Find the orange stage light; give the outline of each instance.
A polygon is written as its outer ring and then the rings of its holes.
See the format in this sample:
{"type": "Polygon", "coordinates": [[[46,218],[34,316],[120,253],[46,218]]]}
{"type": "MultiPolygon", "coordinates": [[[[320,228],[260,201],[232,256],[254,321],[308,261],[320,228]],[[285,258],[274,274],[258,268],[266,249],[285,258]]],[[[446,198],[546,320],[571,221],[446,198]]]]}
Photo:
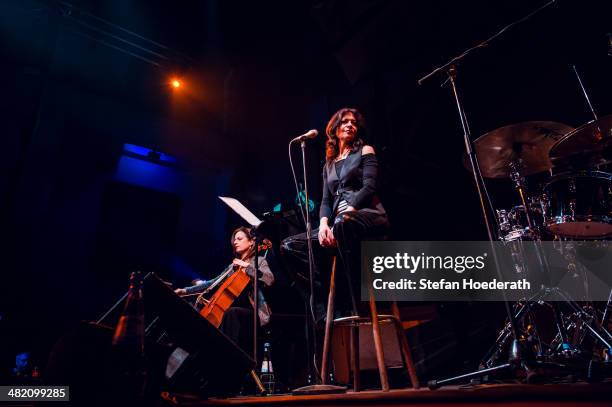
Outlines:
{"type": "Polygon", "coordinates": [[[171,82],[171,86],[176,89],[180,88],[182,85],[181,81],[178,79],[172,79],[171,82]]]}

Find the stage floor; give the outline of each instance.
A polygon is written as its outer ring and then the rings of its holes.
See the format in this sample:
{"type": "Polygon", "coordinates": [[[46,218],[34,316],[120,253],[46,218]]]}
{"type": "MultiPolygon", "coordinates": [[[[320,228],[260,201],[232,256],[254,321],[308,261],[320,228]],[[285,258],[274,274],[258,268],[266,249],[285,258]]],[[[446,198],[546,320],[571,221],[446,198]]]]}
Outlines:
{"type": "Polygon", "coordinates": [[[174,405],[185,406],[273,405],[282,406],[301,405],[324,406],[359,406],[366,405],[381,406],[385,405],[436,406],[465,406],[474,405],[533,406],[595,406],[608,407],[612,406],[612,380],[601,383],[541,384],[530,385],[524,384],[505,384],[466,386],[449,386],[433,391],[426,388],[417,390],[408,389],[385,392],[377,391],[348,392],[344,394],[299,396],[287,395],[280,395],[256,397],[239,397],[223,399],[214,398],[202,400],[183,395],[168,395],[166,400],[174,405]]]}

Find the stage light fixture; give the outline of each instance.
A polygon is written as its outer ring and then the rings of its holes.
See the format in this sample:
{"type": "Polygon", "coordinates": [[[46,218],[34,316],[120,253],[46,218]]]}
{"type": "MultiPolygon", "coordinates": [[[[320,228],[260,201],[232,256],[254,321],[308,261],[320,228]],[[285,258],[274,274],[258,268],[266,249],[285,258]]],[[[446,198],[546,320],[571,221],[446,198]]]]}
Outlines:
{"type": "Polygon", "coordinates": [[[176,89],[180,88],[182,86],[182,82],[178,79],[177,78],[173,78],[170,83],[173,88],[176,89]]]}

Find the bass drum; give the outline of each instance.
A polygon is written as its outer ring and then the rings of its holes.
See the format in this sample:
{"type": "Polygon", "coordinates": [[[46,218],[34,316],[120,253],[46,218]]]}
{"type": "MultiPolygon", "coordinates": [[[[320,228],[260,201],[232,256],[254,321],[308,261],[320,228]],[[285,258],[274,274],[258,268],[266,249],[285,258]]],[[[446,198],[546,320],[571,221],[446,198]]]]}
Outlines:
{"type": "Polygon", "coordinates": [[[554,176],[544,188],[542,200],[545,227],[553,234],[561,237],[581,239],[600,239],[612,236],[612,174],[600,171],[581,171],[554,176]]]}

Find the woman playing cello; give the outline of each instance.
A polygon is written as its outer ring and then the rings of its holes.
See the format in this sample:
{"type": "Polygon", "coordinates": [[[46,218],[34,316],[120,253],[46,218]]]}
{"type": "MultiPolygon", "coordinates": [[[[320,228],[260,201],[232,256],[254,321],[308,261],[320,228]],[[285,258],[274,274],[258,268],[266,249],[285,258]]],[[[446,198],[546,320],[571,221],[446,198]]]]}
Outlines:
{"type": "MultiPolygon", "coordinates": [[[[248,227],[238,227],[232,234],[231,241],[235,257],[232,262],[219,276],[207,281],[202,281],[193,286],[174,290],[179,295],[189,295],[203,292],[213,286],[217,286],[221,279],[226,279],[239,270],[244,270],[252,279],[255,273],[255,239],[248,227]]],[[[246,288],[238,297],[224,314],[219,329],[247,352],[252,348],[253,314],[253,306],[252,289],[246,288]]],[[[265,286],[271,286],[274,281],[274,277],[265,258],[259,257],[258,265],[259,271],[259,281],[263,282],[265,286]]],[[[258,317],[262,326],[269,322],[271,314],[270,309],[264,299],[262,292],[258,289],[258,317]]]]}

